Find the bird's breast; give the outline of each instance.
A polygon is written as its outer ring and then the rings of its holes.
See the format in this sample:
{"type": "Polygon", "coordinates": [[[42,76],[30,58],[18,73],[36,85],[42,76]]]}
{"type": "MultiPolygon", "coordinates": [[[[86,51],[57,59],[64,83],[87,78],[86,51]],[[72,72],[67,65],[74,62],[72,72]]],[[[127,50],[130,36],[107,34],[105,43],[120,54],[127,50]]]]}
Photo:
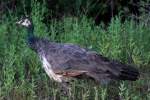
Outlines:
{"type": "Polygon", "coordinates": [[[49,77],[53,79],[58,82],[62,82],[62,76],[60,75],[56,75],[53,70],[52,67],[52,65],[47,61],[46,57],[41,57],[42,59],[43,67],[49,77]]]}

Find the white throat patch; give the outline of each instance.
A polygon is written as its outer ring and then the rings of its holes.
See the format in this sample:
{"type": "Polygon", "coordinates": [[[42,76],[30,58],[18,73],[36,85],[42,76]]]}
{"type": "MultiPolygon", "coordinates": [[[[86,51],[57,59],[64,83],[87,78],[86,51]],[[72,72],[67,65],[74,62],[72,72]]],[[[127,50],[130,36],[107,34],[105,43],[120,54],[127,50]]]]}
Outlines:
{"type": "Polygon", "coordinates": [[[42,61],[44,69],[49,77],[54,79],[54,80],[58,82],[62,82],[61,76],[59,75],[57,75],[53,72],[52,67],[49,63],[45,57],[42,57],[42,61]]]}
{"type": "Polygon", "coordinates": [[[27,27],[32,24],[31,23],[28,19],[27,19],[26,18],[22,24],[21,22],[22,25],[27,27]]]}
{"type": "Polygon", "coordinates": [[[31,25],[31,21],[30,20],[26,18],[26,19],[21,20],[18,22],[16,22],[16,23],[21,25],[27,27],[30,25],[31,25]]]}

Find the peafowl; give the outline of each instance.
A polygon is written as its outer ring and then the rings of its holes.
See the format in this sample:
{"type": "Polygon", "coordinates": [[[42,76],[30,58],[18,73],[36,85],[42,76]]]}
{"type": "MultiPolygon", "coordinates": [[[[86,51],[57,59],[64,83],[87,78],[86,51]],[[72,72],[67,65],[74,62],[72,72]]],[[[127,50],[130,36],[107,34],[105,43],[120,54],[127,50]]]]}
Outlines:
{"type": "Polygon", "coordinates": [[[51,42],[44,38],[40,38],[35,36],[34,33],[34,27],[33,23],[31,19],[27,17],[23,17],[20,21],[16,22],[18,24],[25,27],[27,30],[27,43],[30,48],[38,54],[41,61],[43,65],[43,67],[48,76],[59,83],[68,82],[70,78],[85,78],[89,78],[95,80],[95,82],[103,83],[107,83],[112,80],[127,80],[134,81],[138,79],[140,74],[139,75],[139,71],[135,68],[129,65],[124,64],[118,61],[110,60],[102,55],[97,53],[98,52],[91,51],[85,48],[81,48],[80,46],[72,44],[51,42]]]}

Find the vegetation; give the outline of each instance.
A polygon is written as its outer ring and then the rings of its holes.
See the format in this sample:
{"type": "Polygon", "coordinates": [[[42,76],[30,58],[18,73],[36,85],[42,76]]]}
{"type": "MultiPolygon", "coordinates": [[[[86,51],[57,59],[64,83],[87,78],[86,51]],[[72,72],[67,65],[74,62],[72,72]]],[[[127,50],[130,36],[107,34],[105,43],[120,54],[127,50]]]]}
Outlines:
{"type": "Polygon", "coordinates": [[[143,20],[138,22],[132,19],[126,19],[123,23],[120,16],[113,17],[108,25],[101,23],[99,25],[95,25],[94,21],[86,16],[82,14],[78,17],[72,16],[63,16],[60,20],[54,19],[50,20],[49,23],[44,24],[42,21],[44,16],[47,12],[47,8],[45,6],[46,3],[41,4],[32,1],[31,3],[32,7],[31,14],[35,27],[35,32],[37,36],[41,37],[45,37],[52,41],[77,44],[84,47],[94,50],[112,59],[116,59],[124,63],[135,65],[139,70],[141,74],[140,79],[134,82],[115,82],[106,86],[96,85],[94,82],[86,80],[76,80],[71,83],[71,97],[68,97],[62,94],[59,88],[57,83],[52,80],[51,81],[42,68],[42,66],[38,57],[32,50],[30,50],[26,44],[26,30],[16,26],[15,23],[18,18],[16,13],[10,11],[2,15],[2,20],[0,20],[0,74],[0,100],[50,100],[48,99],[57,100],[70,100],[70,98],[77,100],[108,100],[112,99],[127,100],[150,100],[150,67],[149,69],[150,63],[150,31],[149,24],[147,20],[149,15],[144,14],[139,18],[143,18],[143,20]]]}

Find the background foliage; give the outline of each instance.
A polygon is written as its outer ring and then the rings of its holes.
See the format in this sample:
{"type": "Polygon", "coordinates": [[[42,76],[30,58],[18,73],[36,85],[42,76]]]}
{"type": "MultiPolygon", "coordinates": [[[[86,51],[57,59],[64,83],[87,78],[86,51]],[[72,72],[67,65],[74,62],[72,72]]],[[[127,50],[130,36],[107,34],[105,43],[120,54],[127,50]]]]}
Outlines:
{"type": "Polygon", "coordinates": [[[10,1],[0,0],[0,12],[2,16],[0,16],[0,86],[0,100],[37,100],[37,99],[41,100],[45,99],[46,100],[52,99],[53,100],[68,100],[71,98],[75,100],[108,100],[112,99],[127,100],[150,100],[150,68],[149,70],[150,62],[150,30],[149,21],[150,15],[149,11],[150,7],[150,2],[145,0],[140,1],[128,0],[127,1],[121,0],[118,1],[112,0],[105,1],[105,0],[98,1],[94,0],[70,0],[68,3],[68,0],[47,0],[43,1],[29,0],[8,0],[10,1]],[[92,82],[87,80],[81,80],[72,82],[71,89],[72,87],[71,97],[69,97],[62,95],[57,83],[52,80],[46,75],[41,66],[39,59],[36,54],[27,47],[26,42],[26,30],[16,26],[15,23],[22,15],[29,15],[32,17],[35,27],[35,32],[37,36],[41,37],[45,37],[52,41],[66,43],[73,43],[96,51],[112,59],[116,59],[122,62],[136,66],[140,71],[141,75],[140,79],[135,82],[116,82],[107,86],[102,86],[96,85],[92,82]]]}

